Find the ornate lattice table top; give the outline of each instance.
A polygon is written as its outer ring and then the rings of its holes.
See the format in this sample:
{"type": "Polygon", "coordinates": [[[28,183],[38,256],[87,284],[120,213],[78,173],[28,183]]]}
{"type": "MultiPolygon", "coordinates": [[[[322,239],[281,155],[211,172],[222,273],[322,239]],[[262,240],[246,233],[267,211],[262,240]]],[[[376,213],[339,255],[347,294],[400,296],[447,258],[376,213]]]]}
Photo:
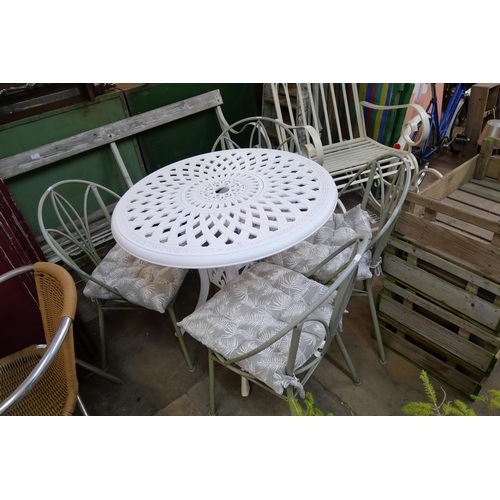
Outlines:
{"type": "Polygon", "coordinates": [[[337,190],[334,182],[326,170],[315,162],[299,155],[275,150],[254,148],[212,152],[183,160],[162,168],[143,178],[125,193],[115,208],[112,219],[112,231],[117,242],[134,255],[152,263],[183,268],[201,269],[240,264],[263,258],[288,248],[305,239],[322,226],[333,212],[337,202],[337,190]]]}

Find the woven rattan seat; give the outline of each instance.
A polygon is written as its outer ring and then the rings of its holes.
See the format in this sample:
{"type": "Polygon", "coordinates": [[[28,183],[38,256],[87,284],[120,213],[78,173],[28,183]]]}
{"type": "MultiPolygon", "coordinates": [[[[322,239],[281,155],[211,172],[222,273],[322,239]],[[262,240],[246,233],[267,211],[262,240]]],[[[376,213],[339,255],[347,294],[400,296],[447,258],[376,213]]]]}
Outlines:
{"type": "Polygon", "coordinates": [[[18,269],[27,272],[33,270],[45,337],[46,345],[32,345],[0,359],[0,402],[0,414],[44,416],[55,415],[67,416],[73,414],[78,395],[78,383],[76,373],[72,323],[75,315],[77,302],[77,293],[74,281],[68,272],[60,266],[46,262],[40,262],[18,269]],[[48,362],[48,368],[43,372],[43,364],[48,362]],[[14,406],[6,402],[11,398],[18,402],[11,401],[14,406]]]}

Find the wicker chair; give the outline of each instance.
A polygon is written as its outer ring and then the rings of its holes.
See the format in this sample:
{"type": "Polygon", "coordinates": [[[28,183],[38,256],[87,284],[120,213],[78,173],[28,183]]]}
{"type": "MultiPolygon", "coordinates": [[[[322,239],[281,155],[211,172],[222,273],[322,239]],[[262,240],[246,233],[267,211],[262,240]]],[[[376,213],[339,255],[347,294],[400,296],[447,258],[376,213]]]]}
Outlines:
{"type": "Polygon", "coordinates": [[[83,414],[87,414],[78,395],[78,386],[73,339],[73,324],[77,303],[77,291],[71,275],[62,267],[49,262],[38,262],[33,265],[27,265],[6,273],[0,276],[0,284],[16,276],[33,271],[45,337],[46,345],[32,345],[0,359],[0,415],[65,416],[72,415],[77,402],[83,414]]]}

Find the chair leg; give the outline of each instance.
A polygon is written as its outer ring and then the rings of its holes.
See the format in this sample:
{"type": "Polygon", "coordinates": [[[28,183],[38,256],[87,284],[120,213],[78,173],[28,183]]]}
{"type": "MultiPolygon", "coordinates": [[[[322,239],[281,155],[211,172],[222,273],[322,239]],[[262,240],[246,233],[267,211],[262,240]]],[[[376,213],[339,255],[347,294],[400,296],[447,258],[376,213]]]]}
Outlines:
{"type": "Polygon", "coordinates": [[[101,366],[103,370],[107,370],[108,366],[107,365],[106,342],[105,336],[104,313],[101,303],[98,300],[98,318],[99,322],[100,344],[101,362],[101,366]]]}
{"type": "Polygon", "coordinates": [[[77,404],[79,409],[83,416],[89,416],[89,415],[79,395],[77,395],[77,404]]]}
{"type": "Polygon", "coordinates": [[[209,385],[210,401],[209,414],[213,416],[217,415],[216,414],[215,403],[215,376],[214,372],[215,368],[215,363],[212,357],[212,350],[208,349],[208,358],[209,380],[209,385]]]}
{"type": "Polygon", "coordinates": [[[114,376],[86,362],[76,358],[75,361],[76,365],[81,367],[93,373],[113,382],[119,385],[123,385],[123,381],[117,377],[114,376]]]}
{"type": "Polygon", "coordinates": [[[177,324],[176,316],[174,311],[172,305],[169,305],[168,310],[172,323],[174,327],[175,333],[178,339],[183,353],[189,370],[190,372],[194,372],[196,368],[193,364],[188,351],[181,331],[177,324]]]}
{"type": "Polygon", "coordinates": [[[290,415],[293,416],[297,416],[294,408],[294,404],[293,402],[294,398],[294,394],[293,387],[289,386],[286,388],[287,400],[289,405],[290,415]]]}
{"type": "Polygon", "coordinates": [[[371,316],[379,351],[379,359],[381,364],[386,364],[387,362],[384,345],[383,344],[380,328],[378,320],[374,297],[372,291],[373,278],[364,281],[364,286],[367,294],[370,310],[371,316]]]}
{"type": "Polygon", "coordinates": [[[350,371],[354,381],[354,384],[358,386],[362,384],[362,380],[355,368],[351,360],[343,342],[338,332],[335,336],[336,341],[350,371]]]}

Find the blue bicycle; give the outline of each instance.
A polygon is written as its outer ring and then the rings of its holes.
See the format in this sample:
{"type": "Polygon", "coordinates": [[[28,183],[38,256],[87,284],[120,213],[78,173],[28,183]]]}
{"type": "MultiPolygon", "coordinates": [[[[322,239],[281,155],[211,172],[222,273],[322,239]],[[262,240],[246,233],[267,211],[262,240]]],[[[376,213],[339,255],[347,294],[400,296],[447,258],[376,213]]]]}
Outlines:
{"type": "MultiPolygon", "coordinates": [[[[470,141],[469,137],[465,134],[465,130],[470,92],[463,83],[458,83],[453,90],[445,110],[440,120],[436,92],[436,84],[432,82],[431,87],[432,95],[431,100],[426,110],[429,117],[430,127],[429,135],[422,146],[413,148],[412,152],[419,162],[424,164],[424,168],[428,168],[430,159],[437,153],[444,149],[448,149],[451,153],[456,154],[460,153],[465,145],[470,141]]],[[[414,142],[418,142],[420,124],[417,124],[417,131],[413,134],[412,139],[414,142]]]]}

